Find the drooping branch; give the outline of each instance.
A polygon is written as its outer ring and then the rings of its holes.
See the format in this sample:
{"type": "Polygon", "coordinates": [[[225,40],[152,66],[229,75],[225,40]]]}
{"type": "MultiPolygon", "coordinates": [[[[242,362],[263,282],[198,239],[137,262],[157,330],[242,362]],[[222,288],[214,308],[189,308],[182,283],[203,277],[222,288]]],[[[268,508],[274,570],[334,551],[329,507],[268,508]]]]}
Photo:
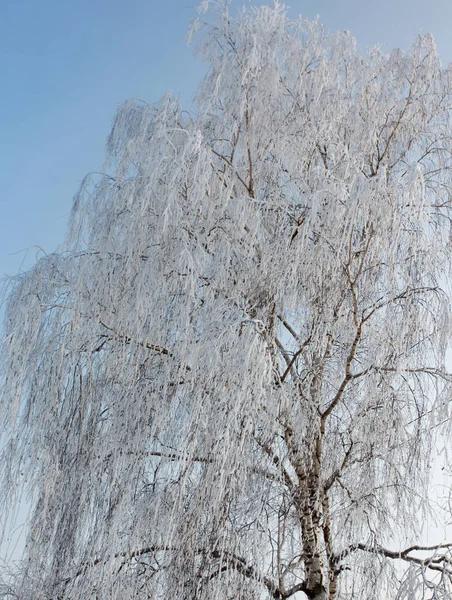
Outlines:
{"type": "Polygon", "coordinates": [[[378,172],[380,166],[382,162],[387,154],[390,147],[392,141],[397,131],[400,127],[407,110],[410,105],[412,101],[412,86],[410,85],[409,93],[406,98],[405,103],[395,122],[389,135],[386,141],[382,152],[380,152],[378,141],[377,142],[377,152],[376,163],[375,165],[371,164],[370,168],[370,172],[369,176],[374,177],[378,172]]]}
{"type": "Polygon", "coordinates": [[[249,110],[247,109],[245,113],[245,117],[247,140],[247,152],[249,168],[249,176],[248,191],[251,198],[255,197],[254,185],[253,164],[250,145],[249,138],[249,110]]]}
{"type": "Polygon", "coordinates": [[[213,148],[211,148],[212,152],[218,157],[224,161],[231,169],[233,169],[234,173],[241,184],[245,187],[248,192],[249,190],[249,185],[245,181],[239,174],[235,168],[232,162],[225,156],[218,152],[213,148]]]}
{"type": "Polygon", "coordinates": [[[436,286],[425,286],[421,287],[413,288],[408,288],[399,294],[388,299],[383,301],[382,297],[370,306],[363,310],[362,317],[364,322],[366,322],[378,311],[387,306],[402,300],[405,300],[409,298],[414,295],[421,294],[428,292],[438,292],[439,288],[436,286]]]}
{"type": "Polygon", "coordinates": [[[253,436],[253,438],[256,442],[264,451],[271,460],[273,464],[279,470],[288,489],[292,490],[294,485],[292,479],[283,464],[280,458],[276,452],[272,448],[269,444],[264,441],[259,439],[257,436],[253,436]]]}
{"type": "MultiPolygon", "coordinates": [[[[351,368],[352,363],[355,358],[358,345],[362,335],[364,326],[375,314],[378,311],[391,304],[419,293],[437,291],[438,287],[421,287],[419,288],[408,288],[401,293],[387,300],[378,301],[371,306],[363,310],[359,321],[356,321],[356,314],[354,311],[354,318],[356,326],[356,332],[348,355],[346,361],[344,377],[333,399],[322,414],[322,422],[325,422],[328,417],[339,403],[348,384],[352,380],[361,377],[377,367],[371,367],[357,373],[352,373],[351,368]]],[[[441,371],[436,369],[428,368],[410,369],[406,369],[406,372],[422,372],[440,376],[441,371]]],[[[388,368],[382,367],[381,370],[397,372],[397,368],[388,368]]],[[[357,303],[355,298],[354,303],[355,310],[357,310],[357,303]]],[[[445,378],[450,375],[442,372],[445,378]]],[[[350,282],[354,287],[354,281],[350,282]]]]}

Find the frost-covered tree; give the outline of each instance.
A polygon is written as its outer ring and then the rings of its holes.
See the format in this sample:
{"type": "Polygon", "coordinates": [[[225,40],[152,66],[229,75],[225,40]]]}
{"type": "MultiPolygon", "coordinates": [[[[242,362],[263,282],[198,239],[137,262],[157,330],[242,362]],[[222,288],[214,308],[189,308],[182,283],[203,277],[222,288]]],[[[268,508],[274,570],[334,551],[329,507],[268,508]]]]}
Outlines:
{"type": "Polygon", "coordinates": [[[431,36],[419,37],[408,52],[373,50],[363,59],[349,33],[326,34],[317,23],[289,20],[281,5],[231,14],[220,4],[209,21],[195,21],[194,29],[208,66],[191,115],[169,95],[154,106],[132,100],[119,109],[109,138],[106,174],[88,175],[75,199],[66,242],[61,251],[41,259],[32,270],[12,280],[7,302],[2,357],[2,418],[1,497],[6,508],[26,489],[33,507],[26,553],[17,579],[4,586],[4,595],[22,600],[150,599],[201,600],[452,598],[450,547],[419,548],[420,524],[429,510],[427,495],[433,443],[447,414],[452,380],[444,365],[450,328],[451,130],[452,71],[441,68],[431,36]]]}

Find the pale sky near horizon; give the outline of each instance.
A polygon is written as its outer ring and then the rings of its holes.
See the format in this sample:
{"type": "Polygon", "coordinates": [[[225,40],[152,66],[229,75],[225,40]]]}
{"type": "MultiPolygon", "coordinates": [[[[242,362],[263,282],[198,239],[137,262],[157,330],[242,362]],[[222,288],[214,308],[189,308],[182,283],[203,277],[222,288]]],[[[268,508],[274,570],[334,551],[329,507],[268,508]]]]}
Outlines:
{"type": "MultiPolygon", "coordinates": [[[[51,253],[63,239],[73,196],[85,174],[100,169],[104,159],[104,144],[116,109],[126,98],[139,97],[152,103],[170,89],[188,105],[204,70],[201,60],[194,58],[184,39],[190,22],[196,15],[197,0],[126,0],[81,0],[69,2],[58,0],[0,0],[0,65],[4,90],[0,97],[0,169],[2,185],[0,195],[0,276],[17,273],[24,254],[10,254],[35,245],[51,253]]],[[[355,36],[362,51],[378,42],[386,51],[395,46],[407,49],[419,31],[433,33],[444,65],[452,60],[452,42],[449,31],[452,20],[452,2],[444,0],[426,2],[422,0],[291,0],[290,14],[313,18],[317,15],[328,30],[347,29],[355,36]]],[[[264,3],[260,1],[232,0],[232,8],[264,3]]]]}

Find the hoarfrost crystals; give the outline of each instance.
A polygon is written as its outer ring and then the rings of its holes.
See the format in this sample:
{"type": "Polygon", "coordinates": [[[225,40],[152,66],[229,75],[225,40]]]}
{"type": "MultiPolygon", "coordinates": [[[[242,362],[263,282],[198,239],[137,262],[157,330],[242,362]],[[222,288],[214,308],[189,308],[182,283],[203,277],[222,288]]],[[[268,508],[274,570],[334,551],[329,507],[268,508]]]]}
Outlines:
{"type": "Polygon", "coordinates": [[[450,276],[450,71],[441,69],[431,37],[419,37],[409,52],[394,51],[388,57],[375,48],[367,58],[360,57],[350,34],[327,35],[316,22],[289,21],[280,3],[230,16],[225,3],[217,3],[216,18],[193,25],[209,69],[199,88],[196,115],[188,117],[170,94],[155,105],[130,100],[118,111],[108,142],[107,172],[86,177],[74,203],[66,244],[60,254],[43,258],[30,272],[14,280],[8,301],[2,355],[2,501],[6,508],[17,495],[16,476],[22,472],[34,502],[27,554],[9,597],[24,600],[106,598],[227,600],[304,597],[319,600],[389,597],[412,600],[424,589],[433,589],[438,598],[452,598],[450,548],[431,549],[428,560],[414,548],[419,530],[419,501],[428,485],[432,440],[448,416],[452,378],[443,367],[450,333],[450,297],[444,288],[450,276]],[[402,583],[397,561],[409,568],[402,583]]]}

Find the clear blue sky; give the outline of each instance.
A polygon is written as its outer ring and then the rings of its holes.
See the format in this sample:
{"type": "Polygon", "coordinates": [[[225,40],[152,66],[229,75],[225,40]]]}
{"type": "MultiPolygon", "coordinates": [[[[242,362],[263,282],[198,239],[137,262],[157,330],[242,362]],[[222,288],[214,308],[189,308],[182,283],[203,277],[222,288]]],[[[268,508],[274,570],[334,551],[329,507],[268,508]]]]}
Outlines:
{"type": "MultiPolygon", "coordinates": [[[[184,40],[190,20],[196,16],[196,0],[8,0],[2,0],[0,28],[2,91],[0,95],[0,275],[17,273],[22,257],[11,253],[36,244],[51,252],[62,241],[72,198],[84,175],[100,167],[104,157],[104,143],[117,107],[127,98],[139,97],[153,103],[171,88],[188,105],[203,71],[202,63],[193,57],[184,40]]],[[[434,33],[443,63],[452,62],[452,1],[446,0],[292,0],[290,13],[312,18],[317,14],[328,30],[349,29],[363,50],[379,42],[387,50],[395,46],[407,48],[420,30],[434,33]]],[[[247,0],[233,0],[233,7],[248,4],[247,0]]]]}

